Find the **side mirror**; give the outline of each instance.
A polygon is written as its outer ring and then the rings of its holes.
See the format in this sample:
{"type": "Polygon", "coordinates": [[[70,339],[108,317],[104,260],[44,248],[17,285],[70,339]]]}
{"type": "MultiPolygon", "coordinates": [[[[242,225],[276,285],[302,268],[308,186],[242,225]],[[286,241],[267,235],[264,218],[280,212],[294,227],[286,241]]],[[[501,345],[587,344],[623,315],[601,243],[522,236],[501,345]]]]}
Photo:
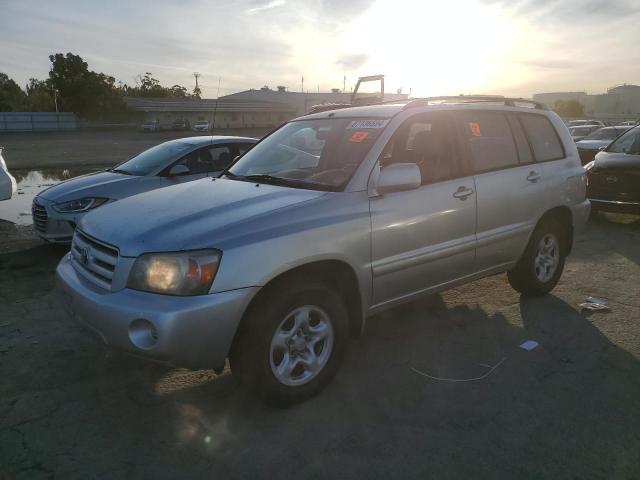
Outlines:
{"type": "Polygon", "coordinates": [[[186,165],[182,164],[177,164],[172,167],[169,172],[170,177],[171,176],[175,176],[184,175],[190,173],[190,170],[186,165]]]}
{"type": "Polygon", "coordinates": [[[394,192],[411,190],[420,187],[421,183],[421,175],[420,170],[416,164],[412,163],[397,163],[386,166],[382,169],[378,178],[376,189],[379,194],[384,194],[394,192]]]}

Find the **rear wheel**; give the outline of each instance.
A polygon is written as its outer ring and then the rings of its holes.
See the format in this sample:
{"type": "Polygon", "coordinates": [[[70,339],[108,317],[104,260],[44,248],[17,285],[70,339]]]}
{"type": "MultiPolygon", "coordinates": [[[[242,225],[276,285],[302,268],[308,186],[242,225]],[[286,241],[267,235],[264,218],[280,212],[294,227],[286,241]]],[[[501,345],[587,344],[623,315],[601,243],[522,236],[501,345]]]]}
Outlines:
{"type": "Polygon", "coordinates": [[[512,287],[520,293],[532,295],[542,295],[547,293],[555,287],[559,280],[563,270],[566,257],[565,236],[565,229],[556,219],[547,219],[538,225],[532,235],[525,251],[515,268],[507,273],[508,279],[512,287]]]}
{"type": "Polygon", "coordinates": [[[345,306],[339,295],[323,284],[301,284],[287,283],[275,288],[252,307],[245,319],[230,355],[231,370],[243,385],[255,392],[269,404],[283,406],[303,401],[318,393],[328,384],[337,371],[348,342],[348,320],[345,306]]]}

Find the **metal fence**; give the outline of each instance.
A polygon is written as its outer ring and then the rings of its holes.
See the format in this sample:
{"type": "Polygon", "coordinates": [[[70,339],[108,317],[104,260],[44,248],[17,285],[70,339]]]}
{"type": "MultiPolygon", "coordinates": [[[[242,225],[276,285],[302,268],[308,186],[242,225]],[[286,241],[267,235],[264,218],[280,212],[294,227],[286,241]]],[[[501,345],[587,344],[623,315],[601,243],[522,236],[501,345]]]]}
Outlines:
{"type": "Polygon", "coordinates": [[[0,133],[5,132],[22,132],[45,131],[62,131],[75,130],[79,127],[75,114],[66,112],[62,113],[48,112],[0,112],[0,133]]]}

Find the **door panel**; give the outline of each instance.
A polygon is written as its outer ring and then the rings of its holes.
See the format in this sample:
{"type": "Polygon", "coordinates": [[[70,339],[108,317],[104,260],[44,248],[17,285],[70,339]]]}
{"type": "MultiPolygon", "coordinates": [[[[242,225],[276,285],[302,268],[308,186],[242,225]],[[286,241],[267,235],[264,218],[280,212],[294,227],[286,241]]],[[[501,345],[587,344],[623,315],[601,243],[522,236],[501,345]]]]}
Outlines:
{"type": "Polygon", "coordinates": [[[524,249],[541,209],[545,207],[540,203],[544,196],[543,170],[540,165],[532,164],[476,175],[477,199],[478,210],[477,229],[478,246],[476,264],[476,270],[480,271],[517,260],[524,249]]]}
{"type": "Polygon", "coordinates": [[[457,198],[453,195],[461,189],[475,191],[474,178],[468,177],[422,186],[415,190],[388,194],[370,199],[370,206],[372,226],[372,253],[373,295],[375,304],[391,301],[464,276],[472,272],[475,254],[476,197],[474,192],[463,199],[457,198]]]}

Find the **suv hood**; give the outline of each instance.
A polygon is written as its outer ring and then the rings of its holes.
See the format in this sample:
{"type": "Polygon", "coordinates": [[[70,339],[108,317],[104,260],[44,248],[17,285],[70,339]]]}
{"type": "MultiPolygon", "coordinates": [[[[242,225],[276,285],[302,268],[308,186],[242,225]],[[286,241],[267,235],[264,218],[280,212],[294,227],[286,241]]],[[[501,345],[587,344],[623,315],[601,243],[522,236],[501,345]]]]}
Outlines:
{"type": "Polygon", "coordinates": [[[299,189],[240,181],[207,178],[201,180],[155,190],[106,205],[84,216],[78,226],[84,232],[119,249],[121,256],[135,257],[144,252],[176,251],[215,247],[216,232],[243,223],[249,223],[253,218],[323,196],[328,192],[299,189]]]}
{"type": "Polygon", "coordinates": [[[57,203],[92,196],[103,196],[109,198],[118,198],[117,193],[120,189],[121,184],[130,182],[134,182],[142,177],[135,176],[118,173],[103,171],[72,178],[59,183],[40,192],[39,196],[47,200],[53,201],[57,203]]]}

